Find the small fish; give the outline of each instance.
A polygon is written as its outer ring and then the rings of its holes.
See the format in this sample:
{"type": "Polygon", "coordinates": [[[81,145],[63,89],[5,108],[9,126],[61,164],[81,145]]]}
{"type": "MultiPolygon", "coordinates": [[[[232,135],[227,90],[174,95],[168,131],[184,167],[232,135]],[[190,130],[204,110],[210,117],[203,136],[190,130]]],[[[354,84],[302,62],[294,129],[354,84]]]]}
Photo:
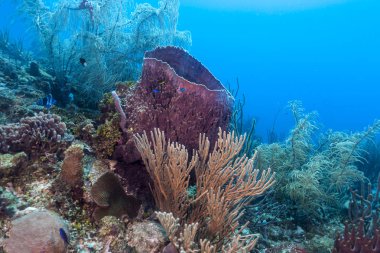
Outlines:
{"type": "Polygon", "coordinates": [[[85,59],[81,57],[79,60],[80,64],[82,64],[83,67],[86,67],[87,65],[87,63],[85,59]]]}
{"type": "Polygon", "coordinates": [[[55,105],[57,101],[52,97],[52,94],[48,94],[46,97],[38,99],[39,100],[35,103],[38,105],[43,106],[48,109],[49,109],[54,105],[55,105]]]}
{"type": "Polygon", "coordinates": [[[71,103],[74,101],[74,95],[71,91],[68,96],[70,104],[71,103]]]}
{"type": "Polygon", "coordinates": [[[155,93],[159,93],[161,91],[158,89],[153,89],[152,92],[155,93]]]}
{"type": "Polygon", "coordinates": [[[186,90],[186,88],[182,87],[180,87],[179,90],[181,92],[185,92],[186,90]]]}
{"type": "Polygon", "coordinates": [[[69,238],[64,229],[62,228],[60,228],[59,231],[61,237],[65,243],[66,244],[68,245],[69,243],[69,238]]]}

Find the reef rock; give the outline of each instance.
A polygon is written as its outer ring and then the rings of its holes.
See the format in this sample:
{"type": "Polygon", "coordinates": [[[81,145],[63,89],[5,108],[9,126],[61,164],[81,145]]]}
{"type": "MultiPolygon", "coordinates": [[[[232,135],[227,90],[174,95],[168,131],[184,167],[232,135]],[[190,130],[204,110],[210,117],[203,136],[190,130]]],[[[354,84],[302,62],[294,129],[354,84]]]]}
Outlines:
{"type": "Polygon", "coordinates": [[[0,186],[0,219],[4,218],[2,217],[4,216],[11,217],[21,210],[25,209],[27,205],[27,203],[25,202],[16,195],[15,192],[11,191],[10,189],[4,188],[0,186]]]}
{"type": "Polygon", "coordinates": [[[62,219],[54,213],[47,211],[36,211],[16,219],[12,222],[12,226],[9,233],[9,238],[5,239],[4,248],[5,252],[10,253],[31,253],[38,252],[61,253],[66,252],[67,245],[60,234],[60,229],[62,228],[68,236],[68,228],[62,219]]]}
{"type": "Polygon", "coordinates": [[[0,82],[0,111],[2,112],[6,110],[15,105],[17,99],[13,90],[6,86],[6,84],[0,82]]]}
{"type": "Polygon", "coordinates": [[[151,221],[144,221],[140,222],[135,222],[129,227],[127,231],[127,235],[128,245],[134,248],[138,253],[151,252],[159,252],[160,249],[163,248],[164,244],[166,241],[165,231],[163,229],[158,223],[151,221]]]}
{"type": "Polygon", "coordinates": [[[38,77],[42,75],[41,74],[39,66],[37,62],[32,62],[31,61],[30,66],[28,70],[29,74],[32,76],[38,77]]]}
{"type": "Polygon", "coordinates": [[[28,159],[27,155],[23,152],[19,152],[21,153],[11,154],[0,154],[0,175],[8,175],[16,173],[21,169],[25,167],[27,163],[28,159]]]}
{"type": "Polygon", "coordinates": [[[140,156],[134,145],[132,136],[136,133],[148,132],[158,127],[165,132],[167,138],[173,141],[177,141],[183,144],[191,150],[197,148],[199,133],[206,133],[212,144],[216,140],[219,127],[227,129],[232,111],[233,98],[221,83],[198,61],[182,49],[174,47],[161,47],[145,54],[141,80],[133,90],[126,92],[121,90],[117,91],[121,101],[126,101],[124,108],[126,116],[126,127],[120,126],[124,131],[123,140],[115,149],[115,158],[122,158],[125,162],[130,163],[139,160],[140,156]]]}

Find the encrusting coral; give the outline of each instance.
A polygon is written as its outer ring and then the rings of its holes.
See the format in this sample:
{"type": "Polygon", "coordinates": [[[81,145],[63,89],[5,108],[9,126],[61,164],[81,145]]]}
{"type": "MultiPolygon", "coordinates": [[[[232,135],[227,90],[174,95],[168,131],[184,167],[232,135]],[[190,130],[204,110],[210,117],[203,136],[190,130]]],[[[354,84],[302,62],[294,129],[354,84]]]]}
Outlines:
{"type": "Polygon", "coordinates": [[[94,147],[97,153],[100,158],[106,158],[112,156],[112,155],[114,151],[115,147],[121,138],[121,132],[119,129],[118,123],[120,119],[120,118],[116,113],[112,118],[99,126],[96,131],[96,134],[93,139],[94,143],[94,147]]]}
{"type": "MultiPolygon", "coordinates": [[[[218,138],[212,151],[210,151],[210,142],[204,133],[199,136],[199,149],[193,153],[190,159],[188,151],[182,144],[174,142],[167,144],[164,133],[157,129],[151,132],[151,143],[148,139],[147,134],[135,135],[136,145],[141,154],[144,163],[153,182],[153,195],[157,206],[160,211],[169,212],[177,218],[180,224],[198,224],[190,225],[196,232],[193,237],[197,242],[201,239],[207,239],[214,248],[218,251],[230,244],[234,244],[236,230],[241,231],[245,226],[239,229],[239,219],[242,214],[242,208],[250,200],[262,194],[274,184],[274,173],[269,169],[261,171],[254,169],[256,155],[252,158],[242,157],[236,157],[239,153],[244,144],[245,136],[236,137],[233,132],[227,133],[219,129],[218,138]],[[190,175],[194,171],[196,179],[196,195],[190,199],[187,192],[190,182],[190,175]]],[[[245,244],[244,240],[239,240],[241,245],[245,244]]]]}
{"type": "Polygon", "coordinates": [[[23,152],[18,152],[20,153],[12,154],[0,154],[0,176],[6,175],[10,175],[15,174],[19,171],[23,169],[26,165],[28,161],[28,159],[27,155],[23,152]]]}

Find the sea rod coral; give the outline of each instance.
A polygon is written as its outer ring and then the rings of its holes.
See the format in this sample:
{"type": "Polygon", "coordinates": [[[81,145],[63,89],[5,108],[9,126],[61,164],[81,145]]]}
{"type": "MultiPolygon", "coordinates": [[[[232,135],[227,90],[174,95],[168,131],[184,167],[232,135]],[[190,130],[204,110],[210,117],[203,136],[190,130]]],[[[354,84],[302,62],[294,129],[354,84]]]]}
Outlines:
{"type": "MultiPolygon", "coordinates": [[[[160,213],[159,217],[165,228],[167,222],[181,224],[185,226],[184,233],[192,233],[191,242],[206,243],[200,239],[206,240],[217,251],[231,247],[231,249],[243,248],[252,249],[256,242],[255,236],[249,238],[253,240],[250,244],[247,240],[243,240],[234,232],[242,230],[245,226],[239,227],[239,219],[242,214],[242,208],[247,202],[262,194],[275,183],[275,174],[269,169],[261,171],[254,168],[256,156],[252,158],[242,157],[237,157],[244,144],[245,136],[237,136],[233,133],[227,133],[219,129],[218,138],[213,149],[210,149],[210,142],[204,133],[199,135],[199,148],[190,157],[187,149],[182,145],[176,142],[167,143],[165,133],[155,128],[151,133],[151,142],[145,132],[141,135],[137,134],[134,139],[153,183],[153,195],[157,206],[160,211],[171,213],[167,214],[160,213]],[[193,197],[188,194],[191,173],[195,173],[195,181],[196,193],[193,197]]],[[[180,250],[181,248],[176,239],[179,234],[178,228],[170,232],[167,226],[167,232],[172,235],[171,242],[180,250]]],[[[189,250],[193,247],[190,242],[187,246],[183,246],[189,250]]],[[[235,252],[226,250],[223,252],[235,252]]]]}

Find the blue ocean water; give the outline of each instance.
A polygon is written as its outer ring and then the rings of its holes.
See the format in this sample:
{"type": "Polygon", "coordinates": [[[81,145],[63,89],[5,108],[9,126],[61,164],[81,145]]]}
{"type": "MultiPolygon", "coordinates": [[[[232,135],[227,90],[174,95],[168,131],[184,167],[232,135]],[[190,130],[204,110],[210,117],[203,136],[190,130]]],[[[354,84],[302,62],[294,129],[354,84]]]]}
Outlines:
{"type": "MultiPolygon", "coordinates": [[[[189,1],[182,2],[179,21],[180,27],[188,29],[192,32],[193,44],[190,51],[207,66],[221,81],[234,83],[236,78],[239,78],[241,92],[247,96],[246,113],[257,118],[257,133],[265,137],[267,130],[271,128],[274,119],[280,110],[286,107],[287,101],[295,99],[301,100],[308,111],[315,110],[319,112],[319,118],[326,128],[354,131],[359,130],[372,123],[375,118],[380,118],[380,17],[378,13],[380,2],[375,0],[329,1],[281,1],[234,1],[235,5],[226,1],[189,1]],[[280,2],[287,2],[290,6],[281,6],[280,2]],[[311,5],[304,7],[305,2],[311,5]]],[[[292,122],[285,110],[278,115],[277,131],[286,133],[292,122]]]]}
{"type": "MultiPolygon", "coordinates": [[[[359,130],[372,123],[375,118],[380,118],[380,108],[378,100],[380,95],[380,17],[378,13],[380,2],[376,0],[306,1],[287,1],[287,5],[280,1],[233,1],[199,1],[183,0],[180,8],[179,29],[192,31],[192,45],[189,52],[205,64],[216,77],[225,83],[235,84],[238,77],[240,85],[240,94],[244,94],[246,98],[245,114],[257,119],[257,134],[264,138],[277,116],[276,132],[285,135],[292,125],[292,121],[285,108],[289,100],[301,100],[308,111],[315,110],[319,112],[319,118],[326,128],[354,131],[359,130]]],[[[10,32],[15,38],[23,37],[27,45],[33,48],[29,24],[24,24],[11,0],[2,0],[0,4],[0,28],[11,27],[10,32]]]]}
{"type": "Polygon", "coordinates": [[[256,252],[304,252],[321,253],[351,251],[347,245],[363,250],[380,242],[373,232],[380,229],[379,209],[380,201],[380,107],[380,31],[379,0],[0,0],[0,252],[36,252],[125,252],[178,251],[194,252],[204,246],[219,252],[252,248],[256,252]],[[218,82],[183,50],[172,45],[185,48],[206,66],[225,85],[239,91],[236,101],[244,99],[244,120],[256,120],[255,136],[233,139],[231,134],[217,132],[219,127],[242,134],[234,116],[239,114],[218,82]],[[317,111],[320,119],[315,123],[314,113],[302,115],[303,106],[306,113],[317,111]],[[214,93],[191,82],[205,84],[206,88],[222,90],[214,93]],[[158,223],[168,229],[169,243],[158,223]],[[296,99],[304,104],[291,103],[293,112],[286,106],[296,99]],[[361,131],[375,120],[379,119],[366,131],[361,131]],[[35,222],[35,214],[46,217],[35,222]],[[294,118],[299,119],[294,129],[294,118]],[[39,209],[46,208],[51,215],[39,209]]]}

